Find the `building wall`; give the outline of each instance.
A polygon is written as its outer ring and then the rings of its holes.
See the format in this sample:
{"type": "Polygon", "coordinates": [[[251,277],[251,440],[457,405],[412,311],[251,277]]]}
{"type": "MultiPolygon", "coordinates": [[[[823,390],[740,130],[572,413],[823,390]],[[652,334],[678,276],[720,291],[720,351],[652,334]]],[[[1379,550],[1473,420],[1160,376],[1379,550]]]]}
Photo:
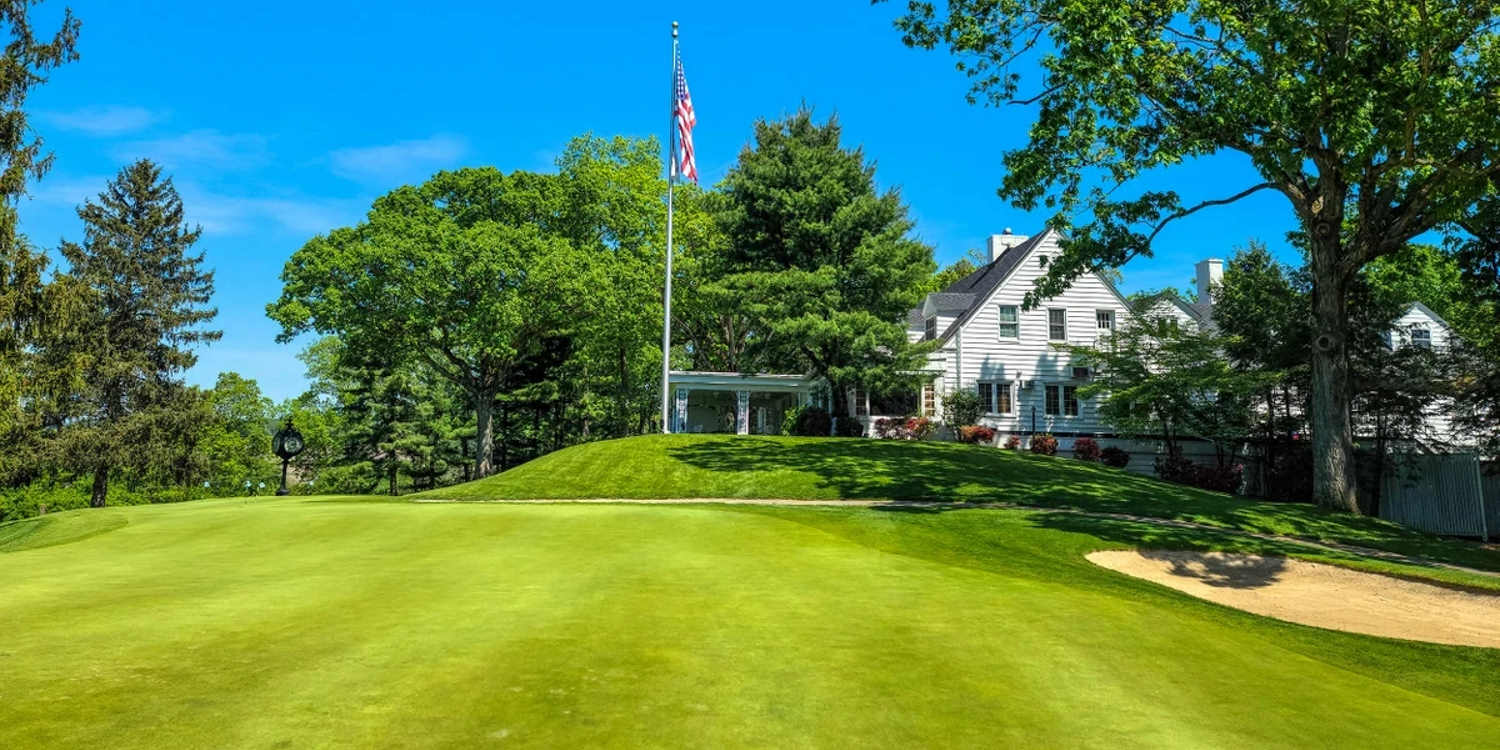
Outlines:
{"type": "Polygon", "coordinates": [[[1064,308],[1067,312],[1067,341],[1074,344],[1093,344],[1100,333],[1096,320],[1096,311],[1111,310],[1118,326],[1129,313],[1123,301],[1102,279],[1092,274],[1078,278],[1069,290],[1032,310],[1019,309],[1019,338],[999,337],[999,307],[1010,305],[1022,307],[1025,295],[1046,271],[1037,256],[1055,257],[1060,251],[1054,233],[1039,242],[999,288],[986,300],[949,343],[952,351],[944,353],[945,391],[974,390],[979,382],[1011,383],[1014,405],[1013,414],[987,414],[980,422],[1004,432],[1030,431],[1034,406],[1037,431],[1091,434],[1110,431],[1099,419],[1094,399],[1080,399],[1079,416],[1045,415],[1045,385],[1083,386],[1088,380],[1073,377],[1073,361],[1068,353],[1056,350],[1049,338],[1049,308],[1064,308]]]}

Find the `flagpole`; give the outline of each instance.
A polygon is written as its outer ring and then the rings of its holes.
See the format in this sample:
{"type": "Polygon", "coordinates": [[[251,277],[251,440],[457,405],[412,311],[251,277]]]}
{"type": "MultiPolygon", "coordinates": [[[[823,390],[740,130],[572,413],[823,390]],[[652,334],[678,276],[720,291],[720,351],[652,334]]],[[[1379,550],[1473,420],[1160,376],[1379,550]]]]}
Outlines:
{"type": "Polygon", "coordinates": [[[673,248],[673,188],[677,172],[676,159],[676,97],[678,54],[678,21],[672,21],[672,62],[669,107],[668,180],[665,277],[664,290],[664,320],[662,344],[662,430],[664,434],[671,432],[671,394],[669,386],[670,370],[672,272],[673,248]]]}

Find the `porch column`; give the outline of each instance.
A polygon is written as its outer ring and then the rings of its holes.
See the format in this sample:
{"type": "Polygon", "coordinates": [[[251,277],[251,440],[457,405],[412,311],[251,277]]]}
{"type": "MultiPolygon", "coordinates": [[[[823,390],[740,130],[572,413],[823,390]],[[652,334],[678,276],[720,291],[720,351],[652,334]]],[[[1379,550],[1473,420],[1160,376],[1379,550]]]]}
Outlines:
{"type": "Polygon", "coordinates": [[[675,396],[674,423],[673,427],[670,431],[674,433],[686,431],[686,427],[688,400],[690,389],[679,386],[676,390],[675,396]]]}
{"type": "Polygon", "coordinates": [[[740,390],[736,392],[737,398],[737,405],[736,414],[737,418],[736,427],[737,434],[741,435],[745,435],[749,433],[749,412],[750,392],[745,390],[740,390]]]}

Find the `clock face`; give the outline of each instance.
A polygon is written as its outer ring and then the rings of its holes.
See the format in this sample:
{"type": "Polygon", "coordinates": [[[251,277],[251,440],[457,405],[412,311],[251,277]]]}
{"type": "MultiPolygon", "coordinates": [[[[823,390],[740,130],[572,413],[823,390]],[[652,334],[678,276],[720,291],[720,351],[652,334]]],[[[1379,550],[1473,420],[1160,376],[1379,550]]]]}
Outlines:
{"type": "Polygon", "coordinates": [[[300,436],[294,435],[288,435],[283,442],[283,450],[288,454],[294,454],[299,453],[304,449],[303,441],[300,436]]]}

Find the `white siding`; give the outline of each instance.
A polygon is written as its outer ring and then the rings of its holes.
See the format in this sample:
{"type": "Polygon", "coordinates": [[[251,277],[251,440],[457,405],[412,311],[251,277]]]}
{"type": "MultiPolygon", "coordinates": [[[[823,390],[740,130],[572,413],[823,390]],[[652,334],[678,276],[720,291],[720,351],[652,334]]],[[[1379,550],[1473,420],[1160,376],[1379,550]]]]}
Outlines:
{"type": "Polygon", "coordinates": [[[1002,340],[998,333],[998,308],[1004,304],[1022,308],[1025,296],[1047,269],[1038,262],[1039,253],[1054,257],[1060,252],[1055,233],[1049,233],[1013,271],[1011,275],[981,306],[949,343],[953,351],[945,357],[947,389],[975,390],[978,382],[1034,382],[1031,388],[1014,388],[1014,414],[986,416],[981,422],[1002,432],[1029,431],[1032,425],[1032,410],[1035,406],[1035,426],[1040,431],[1071,433],[1108,433],[1113,429],[1099,421],[1094,399],[1080,399],[1079,416],[1050,416],[1045,413],[1045,384],[1084,386],[1086,381],[1073,378],[1070,354],[1054,349],[1049,338],[1049,308],[1066,308],[1068,343],[1092,344],[1097,336],[1096,311],[1111,310],[1118,326],[1130,313],[1117,294],[1099,277],[1090,273],[1076,280],[1070,289],[1031,310],[1019,309],[1019,338],[1002,340]]]}

